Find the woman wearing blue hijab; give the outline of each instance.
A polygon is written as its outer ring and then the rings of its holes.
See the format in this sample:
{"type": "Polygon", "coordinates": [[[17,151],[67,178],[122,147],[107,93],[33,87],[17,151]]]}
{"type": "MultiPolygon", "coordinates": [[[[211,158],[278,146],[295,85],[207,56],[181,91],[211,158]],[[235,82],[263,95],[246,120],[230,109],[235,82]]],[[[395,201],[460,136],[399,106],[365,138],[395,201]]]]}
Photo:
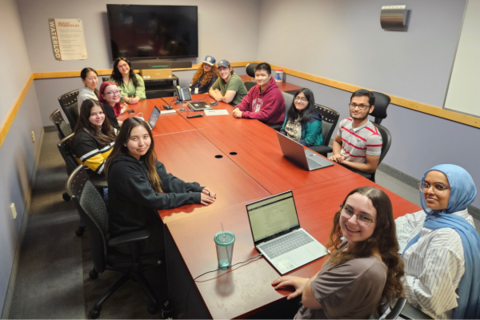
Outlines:
{"type": "Polygon", "coordinates": [[[436,166],[425,173],[419,185],[422,210],[396,219],[397,236],[405,266],[405,276],[404,280],[405,294],[409,303],[436,319],[471,319],[480,317],[480,239],[475,229],[472,216],[468,212],[467,207],[472,203],[476,195],[476,189],[472,178],[467,171],[457,165],[445,164],[436,166]]]}

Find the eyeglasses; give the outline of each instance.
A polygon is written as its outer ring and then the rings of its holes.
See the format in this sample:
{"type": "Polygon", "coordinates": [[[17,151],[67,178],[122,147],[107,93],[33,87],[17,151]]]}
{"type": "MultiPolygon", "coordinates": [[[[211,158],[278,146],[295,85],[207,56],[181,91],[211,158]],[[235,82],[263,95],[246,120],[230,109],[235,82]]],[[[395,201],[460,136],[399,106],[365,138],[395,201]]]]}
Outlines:
{"type": "Polygon", "coordinates": [[[105,94],[110,95],[116,95],[120,93],[120,91],[116,90],[118,91],[110,91],[105,93],[105,94]]]}
{"type": "Polygon", "coordinates": [[[357,107],[362,110],[364,110],[369,107],[371,106],[369,105],[362,104],[350,103],[349,106],[353,109],[357,108],[357,107]]]}
{"type": "Polygon", "coordinates": [[[297,96],[297,98],[296,96],[294,100],[296,101],[307,102],[309,101],[305,98],[297,96]]]}
{"type": "Polygon", "coordinates": [[[371,217],[367,215],[362,213],[358,214],[353,213],[353,210],[349,207],[343,206],[345,207],[340,206],[342,211],[341,210],[341,214],[345,217],[350,218],[354,215],[356,216],[356,221],[361,225],[365,227],[369,227],[371,224],[376,222],[371,217]]]}
{"type": "Polygon", "coordinates": [[[444,193],[445,189],[446,190],[450,188],[446,186],[440,183],[439,183],[432,185],[427,182],[423,181],[418,184],[419,188],[420,191],[425,192],[429,190],[432,186],[432,189],[434,193],[439,195],[444,193]]]}

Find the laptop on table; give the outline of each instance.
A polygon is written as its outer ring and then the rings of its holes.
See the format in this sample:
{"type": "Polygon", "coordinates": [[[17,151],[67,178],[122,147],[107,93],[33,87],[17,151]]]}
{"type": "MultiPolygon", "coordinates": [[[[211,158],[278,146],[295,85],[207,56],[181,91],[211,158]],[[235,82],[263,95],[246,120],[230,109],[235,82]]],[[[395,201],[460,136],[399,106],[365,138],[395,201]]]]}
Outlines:
{"type": "Polygon", "coordinates": [[[306,170],[311,171],[335,165],[333,163],[319,155],[307,149],[304,149],[303,145],[291,139],[284,135],[277,131],[277,135],[284,157],[297,165],[306,170]]]}
{"type": "Polygon", "coordinates": [[[262,253],[266,260],[282,275],[300,267],[327,254],[327,249],[303,229],[300,226],[292,191],[288,191],[246,205],[249,220],[254,243],[258,251],[262,253]]]}
{"type": "Polygon", "coordinates": [[[152,131],[155,126],[157,121],[160,114],[161,113],[159,109],[155,106],[151,114],[147,123],[152,131]]]}

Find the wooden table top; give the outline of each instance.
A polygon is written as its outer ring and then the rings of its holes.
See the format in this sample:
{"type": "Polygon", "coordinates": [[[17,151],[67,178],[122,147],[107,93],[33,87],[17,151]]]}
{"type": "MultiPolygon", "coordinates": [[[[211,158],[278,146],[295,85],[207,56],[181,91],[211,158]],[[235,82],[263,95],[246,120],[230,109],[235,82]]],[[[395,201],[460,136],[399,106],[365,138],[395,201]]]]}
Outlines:
{"type": "MultiPolygon", "coordinates": [[[[277,82],[277,84],[280,90],[284,92],[289,92],[293,93],[296,92],[302,88],[298,86],[284,81],[285,82],[277,82]]],[[[256,81],[247,75],[241,75],[240,78],[241,78],[243,82],[250,81],[256,81]]]]}
{"type": "MultiPolygon", "coordinates": [[[[247,316],[282,299],[292,291],[285,290],[274,290],[270,283],[280,275],[263,257],[244,264],[240,264],[229,270],[216,271],[200,278],[195,282],[198,289],[213,318],[227,319],[247,316]]],[[[212,236],[219,231],[222,222],[226,230],[233,232],[236,236],[232,264],[247,260],[260,254],[254,247],[245,206],[247,202],[236,204],[221,210],[213,210],[199,216],[194,216],[190,218],[167,222],[167,226],[193,278],[203,273],[217,268],[216,250],[212,236]]],[[[358,175],[353,175],[343,179],[339,179],[334,183],[327,181],[316,184],[295,189],[293,191],[301,227],[326,246],[330,230],[333,225],[333,216],[348,193],[355,188],[362,186],[376,186],[376,184],[358,175]]],[[[387,190],[380,187],[390,196],[395,212],[395,217],[418,210],[417,206],[387,190]]],[[[322,265],[329,258],[326,256],[293,271],[288,274],[303,277],[310,277],[320,270],[322,265]]]]}

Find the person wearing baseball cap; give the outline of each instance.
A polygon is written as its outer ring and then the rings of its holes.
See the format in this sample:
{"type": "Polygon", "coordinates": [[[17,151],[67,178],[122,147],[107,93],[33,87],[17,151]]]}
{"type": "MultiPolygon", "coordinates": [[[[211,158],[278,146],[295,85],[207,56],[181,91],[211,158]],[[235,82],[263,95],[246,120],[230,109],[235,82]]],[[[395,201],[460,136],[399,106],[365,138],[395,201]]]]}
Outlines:
{"type": "Polygon", "coordinates": [[[217,68],[215,65],[216,61],[213,56],[207,55],[195,74],[190,85],[190,89],[193,94],[201,94],[208,93],[209,89],[215,82],[219,76],[217,68]]]}
{"type": "Polygon", "coordinates": [[[215,82],[212,86],[209,91],[210,96],[214,98],[217,101],[221,101],[229,104],[235,106],[242,101],[242,99],[246,96],[248,92],[243,82],[239,76],[234,73],[233,69],[228,61],[223,59],[218,62],[218,71],[220,76],[215,82]]]}

